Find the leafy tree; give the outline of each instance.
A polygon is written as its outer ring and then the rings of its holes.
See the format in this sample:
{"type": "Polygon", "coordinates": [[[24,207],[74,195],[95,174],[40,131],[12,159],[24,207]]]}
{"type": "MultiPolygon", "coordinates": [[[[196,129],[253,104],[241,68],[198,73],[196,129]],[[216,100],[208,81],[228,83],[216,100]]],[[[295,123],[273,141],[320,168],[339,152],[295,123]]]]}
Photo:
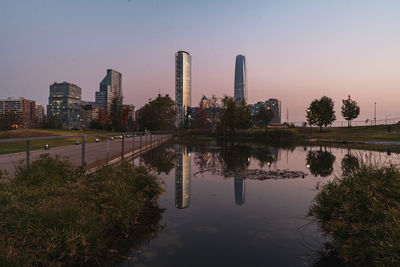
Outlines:
{"type": "Polygon", "coordinates": [[[220,116],[220,106],[218,98],[214,95],[212,95],[211,98],[208,99],[208,105],[207,112],[209,120],[210,120],[211,126],[212,131],[215,131],[216,125],[218,120],[220,116]]]}
{"type": "Polygon", "coordinates": [[[123,110],[122,99],[118,97],[113,97],[111,105],[110,117],[113,131],[121,131],[122,129],[121,116],[123,112],[123,110]]]}
{"type": "Polygon", "coordinates": [[[18,124],[18,125],[22,123],[22,120],[20,116],[14,112],[8,112],[6,111],[0,118],[0,130],[4,130],[11,129],[13,124],[18,124]]]}
{"type": "Polygon", "coordinates": [[[140,130],[145,130],[145,129],[154,131],[155,130],[170,130],[175,128],[176,113],[174,101],[168,96],[170,95],[162,96],[159,94],[157,98],[153,100],[151,100],[140,109],[137,120],[138,125],[140,130]]]}
{"type": "Polygon", "coordinates": [[[255,113],[254,120],[254,122],[256,125],[264,127],[268,125],[269,123],[274,117],[273,111],[271,109],[267,109],[265,106],[261,106],[261,107],[256,115],[255,113]]]}
{"type": "Polygon", "coordinates": [[[319,127],[321,132],[323,126],[327,126],[333,123],[336,119],[334,108],[334,101],[330,98],[326,96],[322,96],[319,100],[317,99],[313,100],[306,112],[306,118],[310,125],[315,125],[319,127]]]}
{"type": "Polygon", "coordinates": [[[333,171],[333,164],[335,161],[335,156],[331,153],[327,151],[322,151],[322,149],[318,151],[309,151],[306,158],[307,166],[308,168],[309,166],[310,171],[314,176],[318,176],[325,177],[330,175],[333,171]]]}
{"type": "Polygon", "coordinates": [[[231,132],[235,132],[235,129],[243,129],[251,127],[250,119],[251,117],[250,112],[246,104],[245,100],[241,100],[235,101],[233,97],[225,96],[221,101],[220,120],[218,124],[218,130],[224,132],[224,135],[227,131],[231,132]]]}
{"type": "Polygon", "coordinates": [[[352,126],[351,125],[351,120],[357,118],[360,112],[360,108],[357,103],[357,102],[351,99],[350,96],[349,94],[347,99],[343,99],[342,102],[343,104],[341,109],[342,115],[348,122],[348,127],[352,126]]]}
{"type": "Polygon", "coordinates": [[[104,130],[106,130],[107,129],[110,124],[111,126],[111,121],[109,119],[109,113],[107,108],[106,105],[102,105],[104,106],[100,108],[98,112],[98,119],[100,126],[101,124],[104,130]]]}
{"type": "Polygon", "coordinates": [[[198,111],[196,115],[196,119],[195,122],[196,128],[200,129],[204,129],[206,125],[207,121],[206,107],[205,106],[203,102],[204,101],[200,101],[198,111]]]}

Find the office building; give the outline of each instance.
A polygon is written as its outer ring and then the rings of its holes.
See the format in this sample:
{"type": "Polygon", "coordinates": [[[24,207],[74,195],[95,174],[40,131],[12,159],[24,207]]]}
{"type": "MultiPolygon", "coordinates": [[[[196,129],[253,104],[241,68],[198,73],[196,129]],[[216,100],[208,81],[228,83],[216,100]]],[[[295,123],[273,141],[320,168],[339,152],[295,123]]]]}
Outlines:
{"type": "Polygon", "coordinates": [[[247,83],[246,69],[245,56],[243,55],[237,55],[236,57],[235,70],[234,91],[234,99],[236,100],[240,100],[244,99],[247,103],[248,92],[247,83]]]}
{"type": "Polygon", "coordinates": [[[122,74],[115,70],[111,69],[107,69],[107,74],[100,83],[100,87],[99,91],[95,92],[95,101],[97,105],[101,107],[105,106],[110,109],[113,98],[117,97],[121,104],[123,99],[122,82],[122,74]]]}
{"type": "Polygon", "coordinates": [[[54,117],[63,124],[63,126],[69,129],[74,128],[81,129],[81,88],[74,84],[65,81],[61,83],[54,82],[50,87],[50,92],[48,110],[47,109],[48,118],[54,117]]]}
{"type": "Polygon", "coordinates": [[[35,118],[37,122],[38,124],[39,122],[39,124],[43,122],[44,118],[44,109],[43,105],[39,104],[36,104],[35,107],[35,118]]]}
{"type": "Polygon", "coordinates": [[[178,51],[175,55],[175,101],[177,116],[176,126],[179,127],[183,126],[184,122],[186,118],[188,108],[191,106],[191,57],[189,53],[185,51],[178,51]]]}
{"type": "Polygon", "coordinates": [[[273,114],[273,118],[270,122],[270,124],[281,124],[281,101],[277,99],[273,98],[271,98],[263,102],[262,101],[255,103],[257,104],[252,104],[248,105],[250,112],[252,116],[256,115],[259,111],[261,107],[263,107],[269,110],[272,110],[273,114]]]}
{"type": "Polygon", "coordinates": [[[14,119],[14,124],[19,128],[26,128],[33,127],[36,121],[35,110],[35,105],[36,107],[35,101],[26,99],[22,97],[19,98],[9,97],[6,99],[0,100],[0,117],[4,117],[8,115],[14,119]]]}

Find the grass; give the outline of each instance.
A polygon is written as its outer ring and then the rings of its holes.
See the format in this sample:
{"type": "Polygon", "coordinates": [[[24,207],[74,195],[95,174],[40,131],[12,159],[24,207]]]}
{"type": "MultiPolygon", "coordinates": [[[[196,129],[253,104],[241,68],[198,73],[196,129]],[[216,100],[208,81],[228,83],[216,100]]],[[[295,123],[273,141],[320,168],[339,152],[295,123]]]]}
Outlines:
{"type": "Polygon", "coordinates": [[[358,266],[400,266],[400,169],[392,165],[388,166],[379,166],[368,164],[362,164],[360,168],[344,176],[326,184],[316,196],[309,210],[309,216],[315,217],[321,227],[332,239],[331,245],[347,265],[358,266]]]}
{"type": "MultiPolygon", "coordinates": [[[[161,211],[157,205],[157,199],[162,190],[160,181],[143,167],[137,167],[125,162],[112,166],[105,166],[95,173],[90,175],[83,174],[69,162],[58,158],[53,158],[48,155],[33,163],[29,169],[22,166],[18,168],[15,178],[0,184],[0,215],[2,219],[0,225],[0,264],[45,266],[50,265],[82,265],[103,264],[127,253],[129,249],[138,245],[154,236],[160,226],[161,211]]],[[[4,173],[0,173],[1,179],[7,179],[4,173]]]]}
{"type": "MultiPolygon", "coordinates": [[[[82,131],[76,130],[54,129],[50,130],[46,129],[26,129],[22,130],[16,130],[0,131],[0,139],[23,138],[35,137],[60,136],[74,136],[90,134],[104,134],[104,131],[82,131]]],[[[51,148],[52,147],[71,145],[75,144],[75,140],[81,142],[81,138],[66,138],[50,140],[43,140],[31,141],[30,146],[30,150],[44,149],[45,144],[49,144],[51,148]]],[[[0,143],[0,154],[6,154],[19,152],[26,151],[26,142],[14,142],[12,143],[0,143]]],[[[95,136],[90,136],[92,137],[87,137],[86,142],[94,142],[96,138],[95,136]]],[[[102,139],[101,137],[98,139],[102,139]]]]}
{"type": "Polygon", "coordinates": [[[323,128],[322,132],[320,133],[318,128],[296,128],[297,133],[309,139],[317,139],[334,140],[343,141],[341,140],[360,141],[372,140],[379,141],[400,141],[400,125],[391,125],[391,132],[387,132],[387,125],[380,125],[376,126],[372,126],[346,127],[331,127],[323,128]]]}

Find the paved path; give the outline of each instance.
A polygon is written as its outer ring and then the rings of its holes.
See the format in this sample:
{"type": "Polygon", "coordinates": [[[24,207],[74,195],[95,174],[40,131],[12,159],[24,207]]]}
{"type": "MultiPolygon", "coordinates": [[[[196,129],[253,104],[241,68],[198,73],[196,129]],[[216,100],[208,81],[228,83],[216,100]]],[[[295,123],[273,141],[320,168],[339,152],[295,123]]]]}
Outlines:
{"type": "MultiPolygon", "coordinates": [[[[47,150],[42,149],[38,150],[34,150],[30,152],[30,163],[40,158],[40,155],[45,154],[49,154],[53,156],[57,155],[68,158],[75,166],[81,166],[82,158],[82,144],[77,145],[73,145],[51,148],[47,150]]],[[[85,159],[87,167],[92,167],[96,165],[96,163],[105,162],[107,158],[107,141],[95,143],[85,143],[85,159]]],[[[22,160],[25,165],[26,156],[26,152],[19,152],[16,153],[0,155],[0,170],[6,170],[12,177],[16,167],[22,160]]],[[[122,139],[115,139],[110,141],[109,150],[109,154],[110,160],[121,156],[122,146],[122,139]]],[[[125,138],[124,144],[125,154],[131,154],[133,147],[135,151],[139,151],[140,147],[140,137],[137,136],[133,138],[125,138]]],[[[142,136],[142,149],[150,145],[150,135],[146,136],[142,136]]],[[[152,144],[154,145],[157,137],[156,135],[152,135],[152,144]]],[[[158,136],[159,140],[162,138],[167,138],[170,136],[158,136]]]]}

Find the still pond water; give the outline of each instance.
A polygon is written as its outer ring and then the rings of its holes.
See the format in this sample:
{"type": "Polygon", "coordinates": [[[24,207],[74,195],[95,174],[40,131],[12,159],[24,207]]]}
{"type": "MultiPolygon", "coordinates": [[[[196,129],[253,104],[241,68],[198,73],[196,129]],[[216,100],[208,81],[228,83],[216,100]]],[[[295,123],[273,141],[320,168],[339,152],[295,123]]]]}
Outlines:
{"type": "Polygon", "coordinates": [[[215,141],[209,141],[201,144],[168,144],[157,148],[136,160],[136,164],[152,167],[164,182],[165,192],[159,197],[159,207],[163,210],[160,223],[163,229],[156,233],[139,248],[131,249],[130,258],[122,262],[121,266],[313,266],[318,259],[319,254],[328,238],[324,236],[312,219],[306,217],[308,209],[317,191],[317,187],[357,166],[362,158],[372,157],[381,161],[396,157],[389,153],[375,152],[328,147],[278,147],[247,143],[220,144],[215,141]]]}

